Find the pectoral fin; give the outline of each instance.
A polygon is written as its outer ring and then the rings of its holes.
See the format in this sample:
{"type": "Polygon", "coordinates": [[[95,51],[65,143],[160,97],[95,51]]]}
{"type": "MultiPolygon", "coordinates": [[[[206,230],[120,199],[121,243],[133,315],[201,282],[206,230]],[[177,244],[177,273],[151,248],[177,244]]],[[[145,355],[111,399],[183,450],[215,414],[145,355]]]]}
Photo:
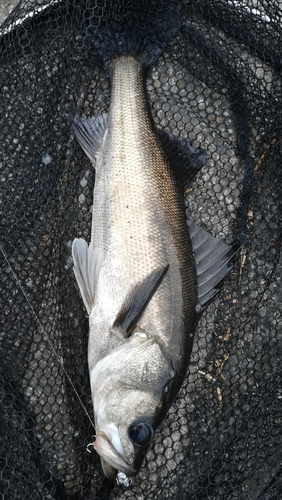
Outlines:
{"type": "Polygon", "coordinates": [[[86,309],[89,315],[90,314],[94,305],[95,295],[95,289],[98,277],[102,262],[102,251],[98,248],[94,248],[92,242],[89,246],[84,239],[80,238],[74,240],[72,247],[72,252],[74,264],[74,272],[80,291],[86,309]]]}
{"type": "Polygon", "coordinates": [[[97,153],[101,147],[103,142],[106,135],[108,124],[108,113],[103,113],[86,120],[73,117],[71,121],[72,125],[75,135],[81,146],[91,161],[95,163],[97,153]]]}
{"type": "Polygon", "coordinates": [[[129,337],[133,329],[156,291],[161,283],[168,270],[169,266],[168,264],[167,266],[153,271],[143,282],[138,284],[128,296],[115,321],[113,326],[121,328],[124,337],[129,337]]]}
{"type": "Polygon", "coordinates": [[[223,242],[223,240],[214,237],[190,219],[189,223],[190,235],[193,251],[195,255],[195,265],[197,274],[198,290],[198,299],[201,306],[204,306],[218,291],[217,285],[221,282],[224,277],[228,274],[232,267],[231,260],[238,249],[223,242]]]}

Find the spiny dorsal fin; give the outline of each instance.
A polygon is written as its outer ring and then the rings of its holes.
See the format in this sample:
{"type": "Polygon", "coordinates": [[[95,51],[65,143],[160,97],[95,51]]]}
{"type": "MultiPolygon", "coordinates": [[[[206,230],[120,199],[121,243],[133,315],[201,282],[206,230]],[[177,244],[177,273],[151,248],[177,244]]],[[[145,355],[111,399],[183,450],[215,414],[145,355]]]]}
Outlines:
{"type": "Polygon", "coordinates": [[[231,259],[239,248],[224,243],[222,239],[216,238],[211,235],[206,231],[195,223],[191,218],[189,222],[190,235],[193,251],[195,255],[195,264],[197,276],[198,288],[198,300],[201,306],[204,306],[218,291],[217,286],[232,268],[231,259]]]}
{"type": "Polygon", "coordinates": [[[95,289],[102,262],[102,250],[94,247],[92,243],[88,246],[85,240],[81,238],[76,238],[73,243],[72,248],[72,252],[74,264],[74,272],[80,291],[84,304],[89,315],[91,312],[94,305],[95,295],[95,289]]]}
{"type": "Polygon", "coordinates": [[[129,337],[133,329],[156,291],[161,283],[168,270],[169,265],[166,266],[153,271],[143,282],[136,285],[135,287],[126,299],[114,323],[113,327],[120,327],[124,337],[129,337]]]}
{"type": "Polygon", "coordinates": [[[88,119],[81,119],[73,117],[71,121],[72,125],[75,135],[81,146],[91,161],[95,163],[96,156],[101,147],[107,131],[108,123],[108,115],[106,112],[88,119]]]}

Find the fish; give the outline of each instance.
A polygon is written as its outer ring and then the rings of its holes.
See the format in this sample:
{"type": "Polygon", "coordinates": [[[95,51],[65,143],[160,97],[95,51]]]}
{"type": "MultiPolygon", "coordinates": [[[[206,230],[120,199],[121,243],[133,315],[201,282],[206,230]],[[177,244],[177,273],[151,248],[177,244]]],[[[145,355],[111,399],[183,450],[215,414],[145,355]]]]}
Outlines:
{"type": "MultiPolygon", "coordinates": [[[[111,30],[107,29],[96,40],[95,45],[109,72],[111,80],[111,97],[109,111],[87,119],[72,117],[72,126],[76,137],[95,168],[95,182],[93,198],[91,240],[89,244],[83,238],[74,238],[72,250],[75,276],[89,319],[88,364],[96,432],[94,448],[100,456],[104,473],[110,481],[114,481],[118,472],[130,477],[137,474],[152,442],[156,431],[174,400],[181,386],[187,371],[199,312],[217,292],[217,285],[230,270],[231,246],[212,236],[186,216],[184,193],[188,183],[207,161],[204,153],[169,133],[157,130],[152,118],[146,88],[146,77],[149,65],[158,58],[164,48],[138,40],[133,42],[134,34],[111,35],[111,30]]],[[[166,16],[166,20],[171,17],[173,26],[178,25],[173,15],[166,16]]]]}

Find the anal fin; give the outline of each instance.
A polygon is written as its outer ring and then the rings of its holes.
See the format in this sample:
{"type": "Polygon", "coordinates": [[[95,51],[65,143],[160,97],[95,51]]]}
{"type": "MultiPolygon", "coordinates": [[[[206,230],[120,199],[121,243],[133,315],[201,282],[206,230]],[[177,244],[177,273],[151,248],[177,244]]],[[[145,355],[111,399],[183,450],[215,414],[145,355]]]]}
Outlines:
{"type": "Polygon", "coordinates": [[[136,285],[135,287],[126,299],[114,323],[113,327],[120,327],[125,338],[129,337],[133,329],[156,291],[160,285],[169,268],[169,265],[166,266],[153,271],[143,282],[136,285]]]}
{"type": "Polygon", "coordinates": [[[90,314],[94,305],[95,297],[95,290],[101,266],[102,262],[102,252],[99,248],[95,248],[92,243],[88,246],[87,242],[81,238],[76,238],[73,243],[72,248],[72,252],[74,264],[74,272],[80,291],[86,309],[89,315],[90,314]]]}
{"type": "Polygon", "coordinates": [[[95,163],[97,153],[101,147],[107,131],[108,123],[108,115],[106,112],[88,119],[81,119],[74,117],[71,118],[71,123],[76,137],[81,146],[91,161],[95,163]]]}

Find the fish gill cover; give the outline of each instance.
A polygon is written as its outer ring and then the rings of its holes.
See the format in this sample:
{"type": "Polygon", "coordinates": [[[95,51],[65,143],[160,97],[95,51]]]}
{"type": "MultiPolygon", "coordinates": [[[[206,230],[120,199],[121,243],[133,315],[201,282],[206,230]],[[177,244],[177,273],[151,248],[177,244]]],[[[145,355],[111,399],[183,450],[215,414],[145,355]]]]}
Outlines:
{"type": "Polygon", "coordinates": [[[202,314],[196,333],[187,377],[176,400],[158,431],[141,469],[129,488],[108,483],[102,472],[99,456],[86,446],[94,441],[93,417],[87,363],[88,319],[79,296],[72,269],[71,246],[75,236],[90,240],[94,169],[75,140],[66,114],[89,117],[109,110],[110,80],[86,30],[107,26],[138,31],[153,22],[158,11],[171,3],[166,1],[62,0],[44,1],[22,0],[2,26],[0,33],[1,88],[0,139],[1,220],[0,243],[1,276],[0,387],[0,490],[4,499],[179,499],[270,500],[282,498],[282,394],[281,175],[281,45],[282,8],[277,0],[205,0],[181,2],[181,25],[149,72],[146,85],[154,122],[159,129],[168,131],[206,152],[207,162],[187,190],[186,205],[194,220],[212,234],[230,243],[236,241],[242,245],[240,254],[218,295],[202,314]]]}

